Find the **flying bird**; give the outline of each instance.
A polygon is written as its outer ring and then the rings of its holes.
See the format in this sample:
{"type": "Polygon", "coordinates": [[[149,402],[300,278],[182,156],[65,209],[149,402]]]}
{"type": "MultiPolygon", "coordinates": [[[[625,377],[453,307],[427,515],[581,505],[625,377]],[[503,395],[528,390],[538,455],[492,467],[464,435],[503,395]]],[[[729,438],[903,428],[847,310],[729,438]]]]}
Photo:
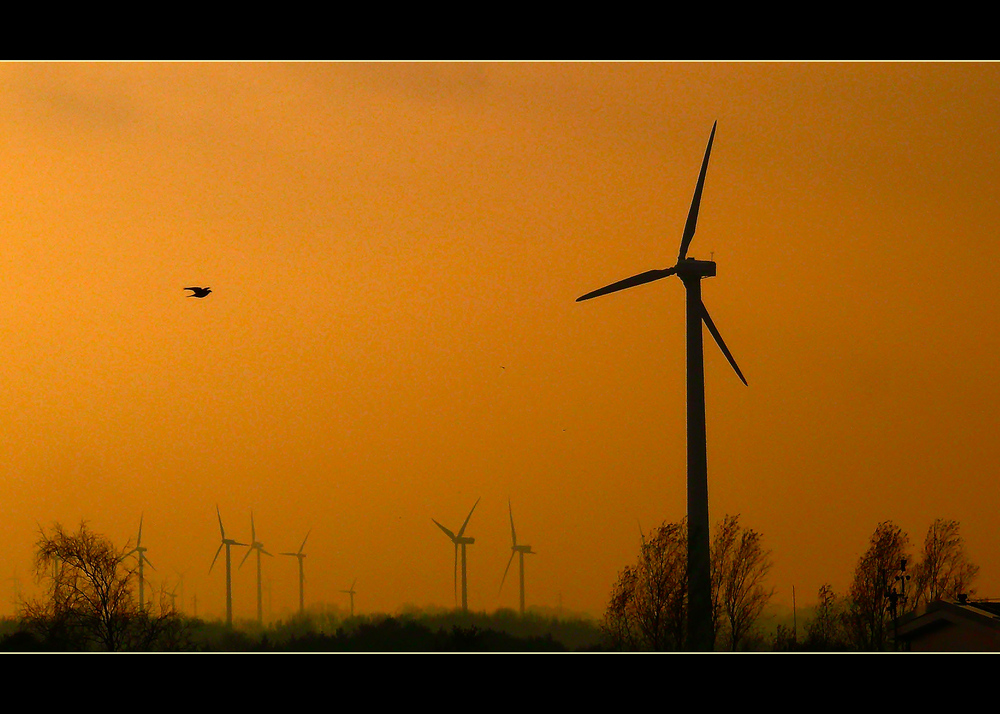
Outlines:
{"type": "Polygon", "coordinates": [[[202,298],[207,297],[208,294],[212,292],[210,287],[186,287],[185,290],[189,290],[194,291],[192,295],[186,296],[189,297],[202,298]]]}

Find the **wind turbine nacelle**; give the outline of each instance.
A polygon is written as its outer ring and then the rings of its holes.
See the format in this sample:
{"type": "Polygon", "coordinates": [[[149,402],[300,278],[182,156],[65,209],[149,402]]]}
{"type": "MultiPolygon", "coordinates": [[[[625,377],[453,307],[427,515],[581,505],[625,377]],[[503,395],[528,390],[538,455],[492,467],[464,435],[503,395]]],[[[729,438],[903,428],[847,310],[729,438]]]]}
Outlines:
{"type": "Polygon", "coordinates": [[[677,275],[682,278],[704,278],[716,276],[716,263],[713,261],[707,261],[690,258],[685,258],[677,263],[676,267],[677,275]]]}
{"type": "Polygon", "coordinates": [[[456,537],[455,543],[459,545],[469,545],[474,544],[476,538],[466,537],[456,537]]]}
{"type": "Polygon", "coordinates": [[[513,546],[512,550],[516,552],[528,554],[532,553],[530,545],[516,545],[518,546],[513,546]]]}

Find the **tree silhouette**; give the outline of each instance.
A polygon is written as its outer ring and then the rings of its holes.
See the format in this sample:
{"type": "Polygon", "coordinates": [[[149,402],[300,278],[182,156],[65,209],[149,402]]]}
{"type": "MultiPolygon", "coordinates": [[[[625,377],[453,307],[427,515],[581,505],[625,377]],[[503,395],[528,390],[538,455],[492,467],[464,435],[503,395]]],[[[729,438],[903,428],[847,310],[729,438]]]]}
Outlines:
{"type": "MultiPolygon", "coordinates": [[[[625,568],[614,585],[601,627],[609,647],[620,650],[662,651],[677,650],[684,648],[687,622],[687,522],[685,518],[677,523],[666,523],[642,541],[638,562],[625,568]]],[[[716,526],[711,549],[713,621],[713,638],[733,650],[740,648],[771,596],[771,590],[764,587],[763,582],[771,567],[770,552],[763,548],[761,534],[739,525],[739,516],[727,516],[716,526]]]]}
{"type": "Polygon", "coordinates": [[[665,524],[653,532],[648,540],[643,536],[638,564],[624,568],[613,588],[603,627],[613,649],[665,651],[681,649],[685,640],[687,597],[687,528],[685,519],[679,523],[665,524]]]}
{"type": "Polygon", "coordinates": [[[180,620],[168,609],[161,606],[161,614],[156,616],[141,608],[135,597],[133,587],[138,576],[135,568],[126,565],[129,548],[118,550],[108,539],[91,531],[83,521],[75,534],[56,523],[50,535],[40,528],[36,544],[35,571],[37,579],[47,585],[45,598],[22,603],[21,620],[55,649],[102,649],[108,651],[151,649],[162,636],[176,632],[180,620]]]}
{"type": "Polygon", "coordinates": [[[916,596],[914,605],[926,604],[941,599],[957,599],[959,594],[973,594],[970,585],[977,575],[980,568],[969,561],[964,548],[964,540],[959,533],[959,521],[938,518],[930,526],[927,533],[921,558],[914,570],[914,579],[916,583],[916,596]]]}
{"type": "Polygon", "coordinates": [[[763,547],[761,534],[751,529],[743,529],[739,524],[739,516],[726,516],[717,526],[713,541],[712,574],[713,580],[714,628],[717,635],[724,634],[728,649],[735,651],[740,646],[773,594],[773,589],[764,588],[763,582],[773,566],[770,552],[763,547]],[[725,616],[725,627],[720,628],[719,620],[725,616]]]}
{"type": "Polygon", "coordinates": [[[858,561],[849,593],[846,621],[849,636],[854,647],[861,650],[884,650],[889,647],[894,596],[901,615],[908,599],[903,581],[903,591],[897,595],[893,595],[898,582],[896,578],[906,561],[909,538],[900,528],[890,521],[884,521],[878,525],[870,540],[869,548],[858,561]]]}
{"type": "Polygon", "coordinates": [[[848,649],[844,627],[844,607],[842,601],[836,596],[832,587],[828,582],[819,587],[818,596],[818,604],[813,618],[807,625],[804,649],[826,651],[848,649]]]}

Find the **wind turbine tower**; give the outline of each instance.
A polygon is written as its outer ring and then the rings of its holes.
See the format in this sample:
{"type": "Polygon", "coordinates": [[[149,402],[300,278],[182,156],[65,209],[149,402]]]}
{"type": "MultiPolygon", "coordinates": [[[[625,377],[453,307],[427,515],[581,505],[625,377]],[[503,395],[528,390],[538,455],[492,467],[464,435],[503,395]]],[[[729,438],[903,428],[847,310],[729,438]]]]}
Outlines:
{"type": "Polygon", "coordinates": [[[467,580],[466,557],[466,546],[474,544],[475,539],[463,535],[473,512],[481,499],[477,499],[476,503],[474,504],[457,535],[432,518],[432,520],[452,541],[455,547],[455,568],[456,590],[457,588],[457,570],[459,546],[461,546],[461,553],[462,610],[467,612],[467,580]]]}
{"type": "Polygon", "coordinates": [[[351,617],[354,618],[354,596],[357,592],[353,589],[356,583],[356,577],[352,584],[348,590],[341,590],[342,593],[349,594],[350,598],[350,609],[351,617]]]}
{"type": "Polygon", "coordinates": [[[187,571],[175,571],[178,577],[177,587],[175,587],[175,591],[179,592],[178,597],[181,603],[181,609],[184,609],[185,598],[184,577],[187,571]]]}
{"type": "Polygon", "coordinates": [[[221,537],[221,543],[216,553],[209,570],[210,573],[223,547],[225,547],[226,555],[226,600],[227,626],[232,627],[232,596],[231,573],[231,546],[246,546],[246,544],[230,539],[226,538],[220,512],[217,505],[217,513],[219,522],[221,537]]]}
{"type": "Polygon", "coordinates": [[[617,282],[581,296],[578,302],[675,275],[680,278],[686,290],[687,405],[687,473],[688,549],[688,650],[708,650],[712,649],[710,546],[707,471],[707,455],[702,324],[706,326],[741,381],[747,383],[709,314],[701,298],[701,279],[716,276],[716,262],[687,257],[687,251],[694,234],[711,150],[717,123],[712,130],[682,237],[677,262],[672,268],[651,270],[617,282]]]}
{"type": "Polygon", "coordinates": [[[138,561],[139,591],[139,604],[140,610],[146,610],[146,605],[144,598],[144,565],[147,564],[155,570],[155,568],[145,555],[147,549],[141,546],[142,524],[143,518],[141,515],[136,544],[135,548],[126,555],[136,554],[138,561]]]}
{"type": "Polygon", "coordinates": [[[240,564],[240,569],[252,551],[256,551],[257,579],[257,616],[258,624],[262,624],[263,620],[262,601],[261,557],[261,553],[273,557],[269,552],[264,549],[263,544],[256,539],[253,515],[251,511],[252,541],[246,554],[240,564]]]}
{"type": "Polygon", "coordinates": [[[299,590],[300,614],[304,614],[304,559],[306,555],[304,552],[304,546],[309,536],[310,530],[305,537],[297,552],[284,552],[280,554],[298,558],[299,582],[299,590]]]}
{"type": "Polygon", "coordinates": [[[508,502],[510,517],[512,544],[512,552],[503,576],[500,587],[501,592],[508,571],[515,555],[519,555],[520,607],[520,613],[523,618],[525,611],[524,567],[524,554],[535,554],[530,545],[518,545],[516,538],[516,533],[512,513],[510,499],[508,502]]]}

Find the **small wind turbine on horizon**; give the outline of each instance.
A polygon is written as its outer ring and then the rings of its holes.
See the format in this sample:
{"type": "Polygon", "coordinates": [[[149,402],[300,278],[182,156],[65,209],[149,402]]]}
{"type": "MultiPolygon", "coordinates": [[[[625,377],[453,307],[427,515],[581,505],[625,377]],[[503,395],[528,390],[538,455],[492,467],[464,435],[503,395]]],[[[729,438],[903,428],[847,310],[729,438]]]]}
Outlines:
{"type": "Polygon", "coordinates": [[[256,539],[253,512],[251,512],[251,522],[252,534],[251,543],[248,550],[239,566],[241,568],[249,556],[251,552],[256,551],[257,577],[257,616],[258,624],[262,624],[263,620],[262,601],[261,557],[261,553],[273,557],[273,555],[264,549],[263,544],[256,539]]]}
{"type": "Polygon", "coordinates": [[[231,546],[246,546],[246,544],[230,539],[226,538],[220,512],[217,505],[217,512],[221,536],[221,543],[216,553],[209,570],[210,573],[221,551],[225,546],[226,554],[226,600],[227,626],[232,626],[232,594],[231,571],[231,546]]]}
{"type": "Polygon", "coordinates": [[[174,584],[172,589],[166,592],[166,594],[170,599],[170,611],[172,615],[177,613],[176,603],[178,595],[177,592],[180,582],[174,583],[174,584]]]}
{"type": "Polygon", "coordinates": [[[354,595],[357,593],[354,589],[357,580],[356,577],[349,589],[345,590],[341,590],[342,593],[349,594],[350,598],[350,612],[352,619],[354,616],[354,595]]]}
{"type": "Polygon", "coordinates": [[[312,530],[308,531],[297,552],[283,552],[279,554],[298,558],[299,582],[299,590],[300,614],[304,614],[304,559],[306,555],[304,552],[304,546],[312,530]]]}
{"type": "Polygon", "coordinates": [[[476,539],[463,536],[464,532],[475,509],[480,499],[478,497],[476,502],[469,513],[457,535],[432,518],[432,520],[452,541],[455,547],[455,574],[456,606],[457,604],[457,574],[459,546],[461,546],[462,580],[462,610],[467,612],[467,589],[466,546],[474,543],[476,539]]]}
{"type": "Polygon", "coordinates": [[[672,268],[651,270],[614,283],[579,297],[577,302],[633,287],[674,275],[680,278],[686,290],[687,402],[687,471],[688,553],[688,650],[710,650],[712,643],[711,575],[708,494],[703,339],[702,324],[706,326],[732,367],[743,383],[747,382],[711,318],[701,298],[701,279],[716,276],[716,263],[687,257],[687,251],[694,234],[711,150],[718,122],[713,125],[681,241],[677,262],[672,268]]]}
{"type": "Polygon", "coordinates": [[[523,617],[525,610],[524,566],[524,555],[529,554],[536,554],[529,545],[518,545],[516,538],[516,534],[510,501],[508,500],[510,519],[512,543],[512,552],[503,576],[500,586],[501,591],[511,564],[515,555],[519,555],[520,607],[520,613],[523,617]]]}
{"type": "Polygon", "coordinates": [[[143,516],[141,514],[136,544],[135,548],[125,555],[127,556],[137,554],[138,564],[139,594],[139,604],[140,610],[146,610],[146,605],[144,598],[144,565],[147,564],[155,570],[155,568],[149,559],[145,556],[146,548],[141,546],[143,516]]]}

